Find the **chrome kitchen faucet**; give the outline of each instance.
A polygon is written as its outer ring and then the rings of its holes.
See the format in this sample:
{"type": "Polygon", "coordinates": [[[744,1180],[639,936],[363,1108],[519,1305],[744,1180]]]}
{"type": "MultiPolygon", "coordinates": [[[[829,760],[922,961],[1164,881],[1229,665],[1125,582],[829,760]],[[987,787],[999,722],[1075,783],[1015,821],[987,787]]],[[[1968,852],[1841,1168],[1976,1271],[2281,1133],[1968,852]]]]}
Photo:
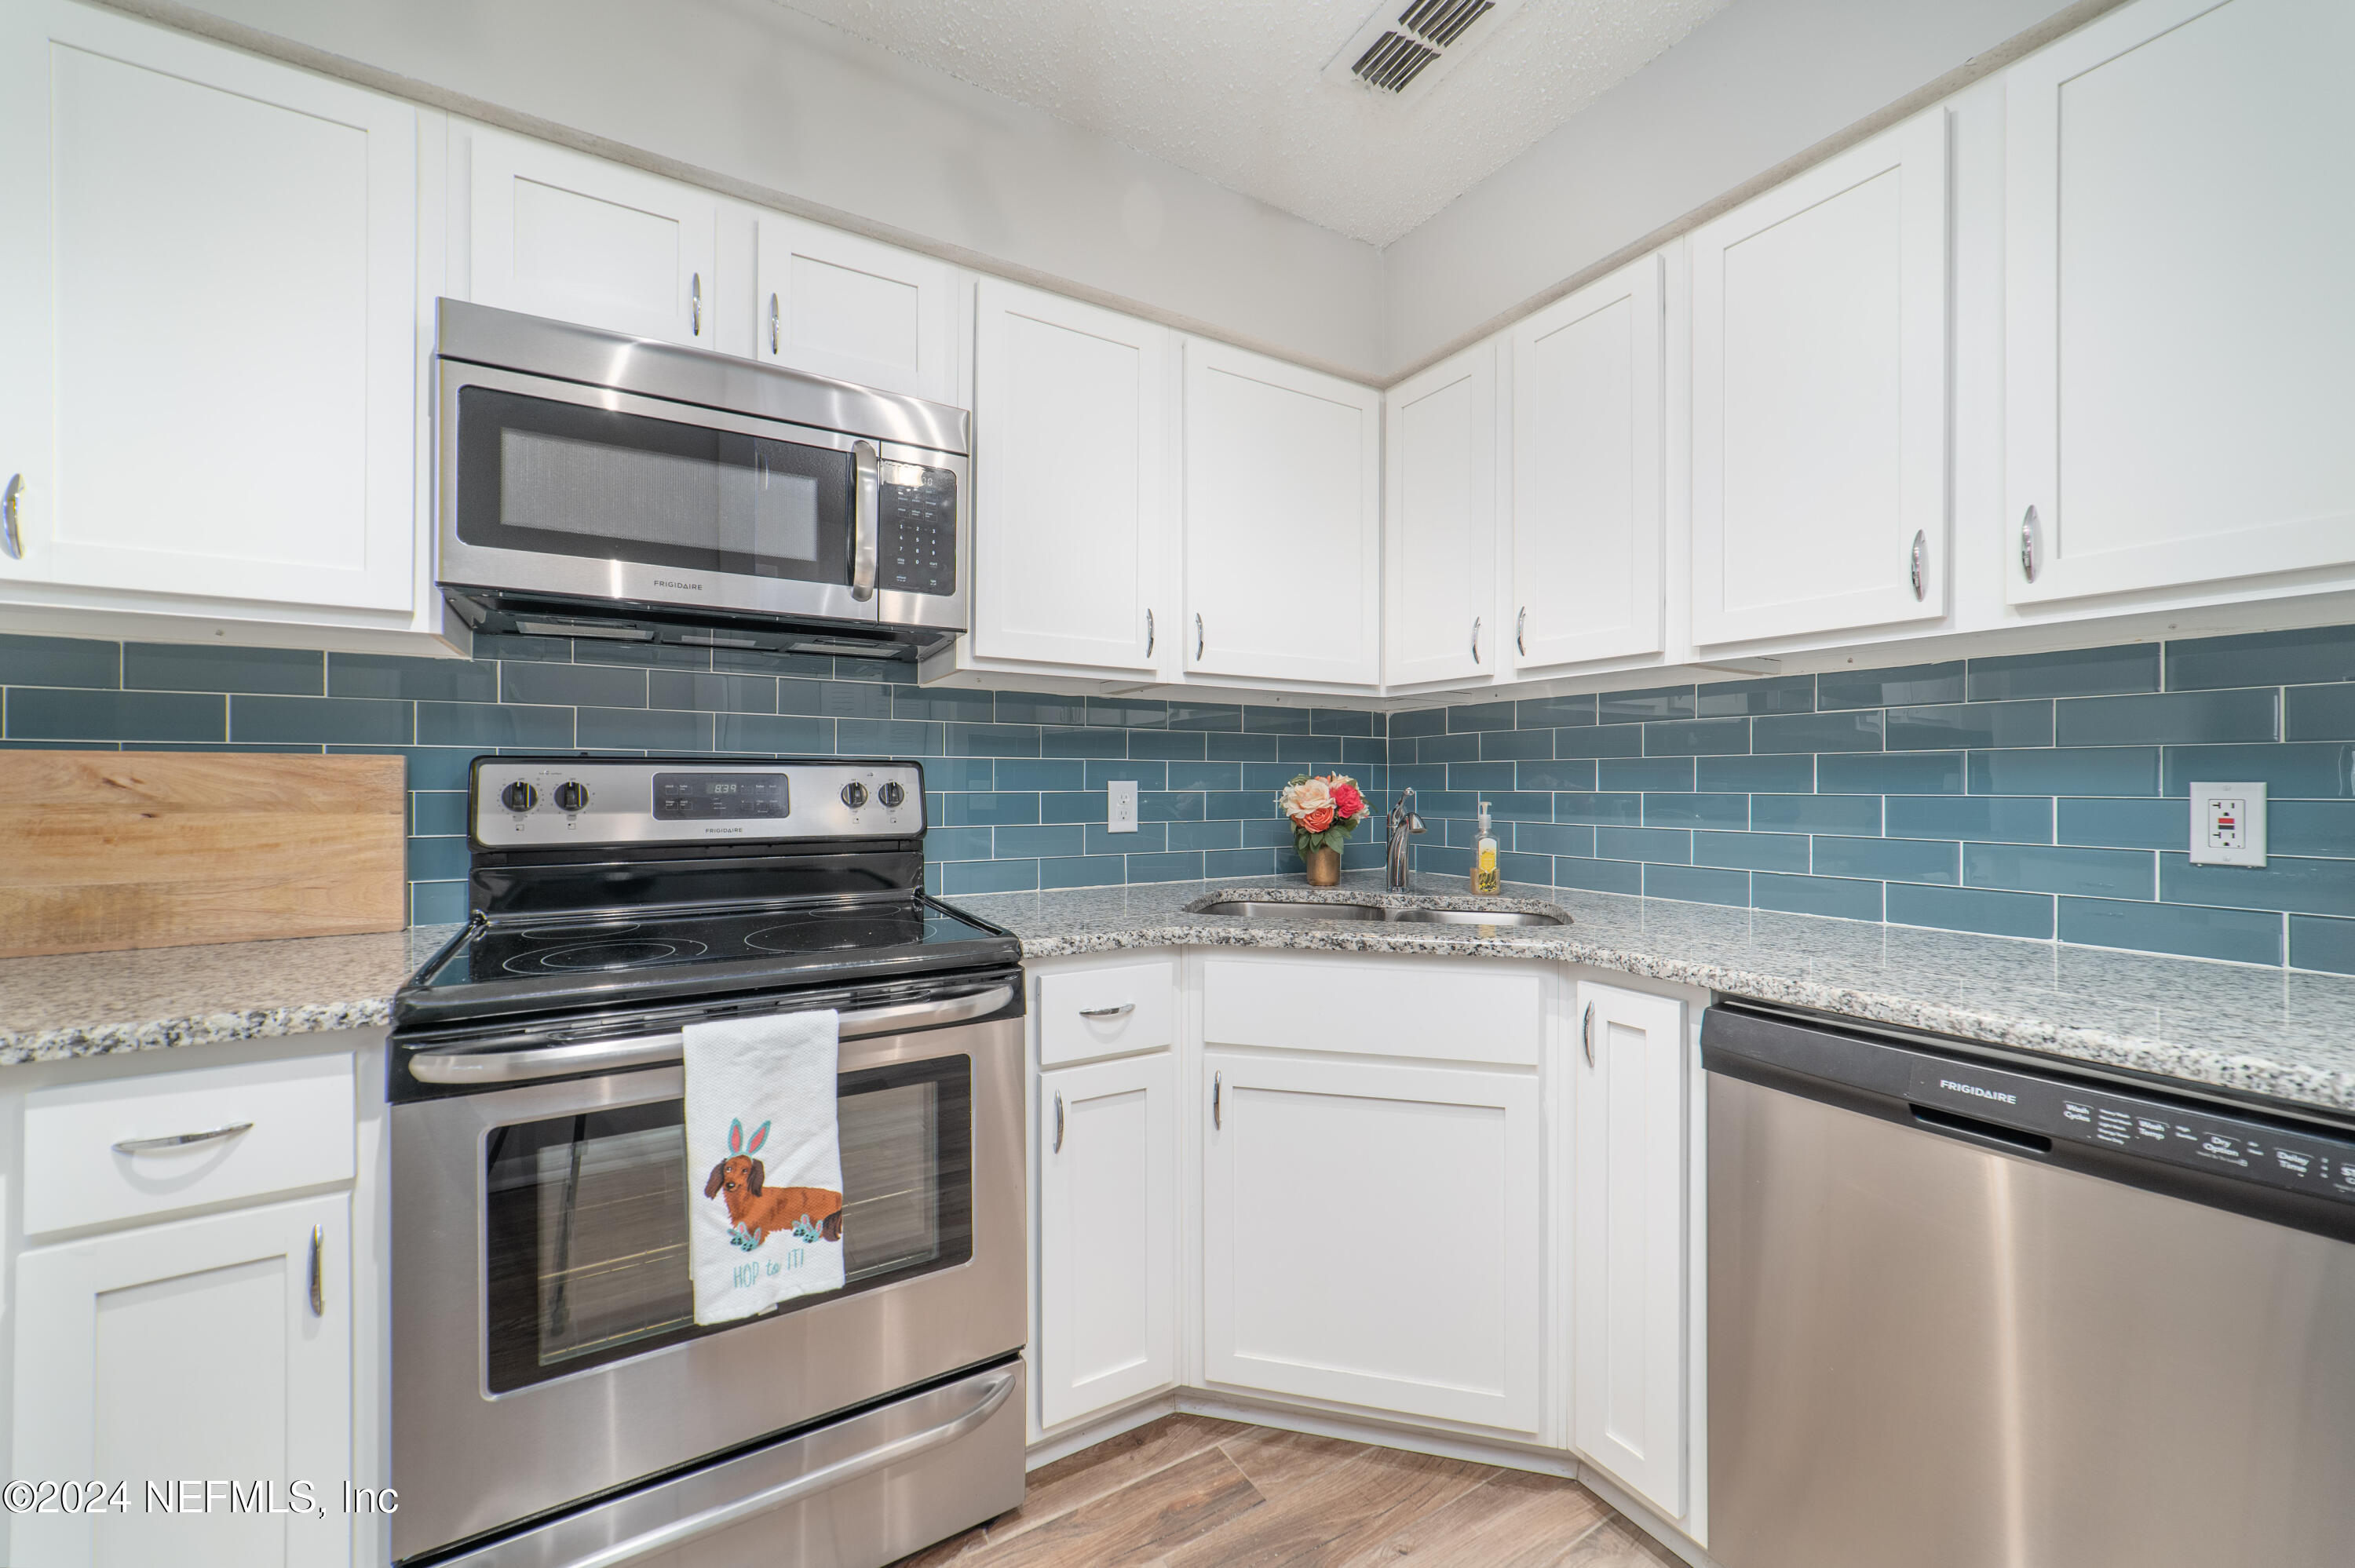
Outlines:
{"type": "Polygon", "coordinates": [[[1409,836],[1423,834],[1426,830],[1419,816],[1412,810],[1415,790],[1410,786],[1396,799],[1387,816],[1387,886],[1390,891],[1401,892],[1407,889],[1410,877],[1409,836]]]}

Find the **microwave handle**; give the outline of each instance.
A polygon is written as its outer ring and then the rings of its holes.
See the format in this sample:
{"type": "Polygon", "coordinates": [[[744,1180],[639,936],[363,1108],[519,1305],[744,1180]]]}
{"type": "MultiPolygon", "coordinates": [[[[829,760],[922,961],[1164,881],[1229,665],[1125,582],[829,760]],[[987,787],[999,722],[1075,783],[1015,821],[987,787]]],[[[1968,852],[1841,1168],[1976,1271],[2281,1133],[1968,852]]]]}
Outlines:
{"type": "MultiPolygon", "coordinates": [[[[592,1072],[616,1071],[676,1063],[683,1058],[684,1034],[676,1033],[512,1051],[421,1051],[410,1057],[410,1074],[421,1083],[447,1086],[481,1086],[592,1072]]],[[[840,1037],[851,1038],[968,1022],[1000,1011],[1014,1000],[1014,986],[1003,983],[977,992],[937,1001],[926,1001],[841,1012],[838,1028],[840,1037]]]]}
{"type": "Polygon", "coordinates": [[[875,590],[879,559],[879,450],[873,443],[858,440],[852,447],[856,473],[852,559],[851,592],[853,599],[863,603],[872,598],[875,590]]]}

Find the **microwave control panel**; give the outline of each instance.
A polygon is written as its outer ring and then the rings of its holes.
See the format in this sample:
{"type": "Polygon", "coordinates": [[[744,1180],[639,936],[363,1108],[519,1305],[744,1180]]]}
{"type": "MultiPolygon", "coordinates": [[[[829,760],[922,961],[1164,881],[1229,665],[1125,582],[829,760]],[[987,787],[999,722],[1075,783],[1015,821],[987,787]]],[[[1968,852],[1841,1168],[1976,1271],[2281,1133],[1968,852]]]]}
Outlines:
{"type": "Polygon", "coordinates": [[[945,596],[954,595],[957,584],[957,478],[952,470],[888,460],[880,465],[877,587],[884,590],[945,596]]]}

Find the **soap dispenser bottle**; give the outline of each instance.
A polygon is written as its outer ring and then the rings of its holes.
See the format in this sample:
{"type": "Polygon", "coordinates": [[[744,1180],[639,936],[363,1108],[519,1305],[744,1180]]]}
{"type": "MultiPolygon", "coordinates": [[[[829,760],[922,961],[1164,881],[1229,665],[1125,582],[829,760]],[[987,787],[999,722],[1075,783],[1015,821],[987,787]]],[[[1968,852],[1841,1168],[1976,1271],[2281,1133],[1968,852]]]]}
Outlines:
{"type": "Polygon", "coordinates": [[[1489,803],[1482,800],[1478,804],[1475,861],[1471,879],[1471,891],[1476,894],[1493,895],[1499,892],[1498,845],[1492,830],[1489,803]]]}

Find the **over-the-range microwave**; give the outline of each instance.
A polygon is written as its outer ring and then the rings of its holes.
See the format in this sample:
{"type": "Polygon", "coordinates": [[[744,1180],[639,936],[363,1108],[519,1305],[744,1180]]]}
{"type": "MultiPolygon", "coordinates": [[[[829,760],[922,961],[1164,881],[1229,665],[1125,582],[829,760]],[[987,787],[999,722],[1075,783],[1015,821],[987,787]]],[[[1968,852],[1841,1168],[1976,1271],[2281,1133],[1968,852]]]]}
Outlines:
{"type": "Polygon", "coordinates": [[[453,609],[474,630],[868,657],[921,657],[966,629],[970,567],[969,415],[962,410],[726,355],[444,299],[438,302],[436,449],[440,582],[453,609]]]}

